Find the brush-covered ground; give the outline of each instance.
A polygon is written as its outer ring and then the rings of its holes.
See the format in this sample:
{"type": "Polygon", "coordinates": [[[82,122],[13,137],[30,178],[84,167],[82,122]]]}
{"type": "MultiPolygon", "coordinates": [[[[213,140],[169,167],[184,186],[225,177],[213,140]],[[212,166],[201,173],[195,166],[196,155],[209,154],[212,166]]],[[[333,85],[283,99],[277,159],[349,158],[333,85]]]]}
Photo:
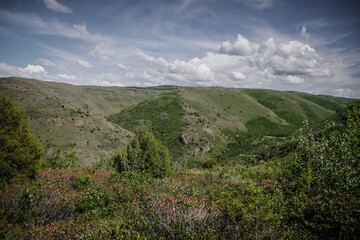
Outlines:
{"type": "Polygon", "coordinates": [[[29,177],[19,174],[0,190],[0,238],[9,239],[283,239],[359,239],[360,216],[360,102],[347,99],[292,92],[282,92],[269,90],[177,87],[168,86],[156,88],[119,88],[83,87],[25,79],[8,78],[1,79],[0,92],[3,96],[12,97],[19,106],[25,109],[30,119],[30,127],[43,144],[47,153],[40,162],[39,169],[29,177]],[[145,125],[170,151],[173,171],[170,176],[155,178],[149,172],[129,171],[118,172],[113,166],[114,159],[111,155],[117,147],[125,145],[137,132],[139,124],[145,125]],[[89,125],[96,123],[100,130],[91,128],[80,131],[74,124],[77,120],[87,120],[89,125]],[[96,151],[104,154],[98,162],[95,157],[90,161],[81,153],[91,154],[96,151]],[[64,119],[61,125],[55,123],[39,124],[47,119],[64,119]],[[71,109],[80,111],[70,118],[71,109]],[[101,145],[107,138],[113,144],[101,145]],[[77,151],[64,153],[59,148],[77,151]],[[83,137],[90,143],[80,144],[83,137]],[[55,103],[46,108],[49,99],[55,103]],[[67,145],[79,138],[79,143],[67,145]]]}

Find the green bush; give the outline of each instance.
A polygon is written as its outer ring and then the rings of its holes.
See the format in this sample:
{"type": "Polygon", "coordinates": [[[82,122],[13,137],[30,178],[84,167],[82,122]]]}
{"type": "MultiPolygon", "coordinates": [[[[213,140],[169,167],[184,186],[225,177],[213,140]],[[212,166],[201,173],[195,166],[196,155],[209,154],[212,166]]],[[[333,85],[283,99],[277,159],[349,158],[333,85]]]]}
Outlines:
{"type": "Polygon", "coordinates": [[[79,161],[79,159],[76,154],[76,151],[66,152],[65,150],[64,152],[59,148],[55,154],[54,155],[54,156],[44,160],[46,161],[43,163],[44,167],[53,168],[53,169],[57,168],[66,169],[72,169],[76,168],[80,166],[79,161]]]}
{"type": "Polygon", "coordinates": [[[0,187],[4,186],[7,181],[19,173],[30,175],[28,174],[33,174],[40,159],[44,153],[42,145],[35,137],[32,133],[29,127],[29,121],[24,111],[19,109],[12,101],[4,97],[0,99],[0,187]]]}
{"type": "Polygon", "coordinates": [[[142,171],[151,173],[155,177],[161,177],[168,176],[172,172],[170,159],[170,155],[168,150],[160,141],[156,139],[152,133],[143,126],[141,126],[138,132],[132,140],[123,148],[118,149],[113,156],[114,166],[118,172],[129,171],[142,171]]]}
{"type": "Polygon", "coordinates": [[[217,162],[215,158],[209,158],[204,162],[203,167],[204,168],[209,169],[215,167],[213,166],[217,166],[217,162]]]}

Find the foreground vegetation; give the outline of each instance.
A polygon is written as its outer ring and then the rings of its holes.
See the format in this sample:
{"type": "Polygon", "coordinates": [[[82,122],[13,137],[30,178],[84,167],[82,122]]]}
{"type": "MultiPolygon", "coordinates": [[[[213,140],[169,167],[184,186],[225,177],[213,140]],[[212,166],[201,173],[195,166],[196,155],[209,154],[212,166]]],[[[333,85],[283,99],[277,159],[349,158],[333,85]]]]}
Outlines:
{"type": "MultiPolygon", "coordinates": [[[[26,116],[10,101],[2,99],[2,122],[10,121],[6,126],[13,126],[11,132],[2,126],[1,138],[4,143],[1,154],[0,164],[8,167],[8,172],[16,172],[13,176],[1,174],[0,205],[0,238],[7,239],[236,239],[358,239],[360,223],[360,101],[355,101],[353,105],[340,111],[328,121],[299,124],[296,137],[284,136],[263,136],[255,131],[237,135],[235,141],[227,146],[227,150],[207,158],[189,161],[186,168],[177,168],[167,148],[143,125],[126,145],[121,145],[112,157],[103,159],[91,167],[82,167],[75,152],[64,152],[60,150],[52,157],[42,157],[42,148],[26,127],[26,116]],[[14,145],[24,152],[34,145],[37,154],[27,156],[28,165],[12,164],[11,158],[17,159],[19,150],[14,145]],[[24,132],[30,137],[27,145],[14,140],[24,132]],[[24,124],[11,124],[20,121],[24,124]]],[[[282,104],[267,106],[280,115],[282,104]]],[[[290,124],[291,115],[286,117],[289,125],[296,126],[298,119],[290,124]]],[[[337,106],[320,102],[331,109],[337,106]]],[[[268,95],[255,96],[259,101],[268,95]]]]}

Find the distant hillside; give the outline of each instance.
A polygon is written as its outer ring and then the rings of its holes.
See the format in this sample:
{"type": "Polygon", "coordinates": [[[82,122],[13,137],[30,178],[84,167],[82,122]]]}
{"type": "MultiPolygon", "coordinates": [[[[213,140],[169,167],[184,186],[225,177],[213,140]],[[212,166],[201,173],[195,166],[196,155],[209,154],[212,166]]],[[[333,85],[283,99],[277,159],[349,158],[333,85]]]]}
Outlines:
{"type": "Polygon", "coordinates": [[[116,148],[121,144],[129,139],[132,134],[121,127],[106,120],[105,116],[116,113],[128,107],[136,104],[149,97],[157,95],[162,92],[167,91],[165,87],[156,89],[148,88],[95,87],[81,86],[19,78],[0,78],[0,95],[10,97],[15,101],[17,105],[25,109],[30,119],[30,126],[34,133],[40,140],[49,154],[54,151],[59,147],[65,150],[76,150],[78,155],[88,164],[99,159],[101,154],[109,155],[116,148]]]}
{"type": "Polygon", "coordinates": [[[161,94],[146,100],[109,117],[109,120],[121,126],[130,131],[134,131],[141,122],[146,122],[151,126],[154,133],[170,150],[174,159],[184,158],[188,160],[195,158],[206,158],[210,156],[217,156],[223,152],[229,150],[228,145],[233,142],[240,134],[245,133],[254,139],[261,139],[266,136],[281,140],[290,135],[302,125],[303,120],[307,119],[311,123],[316,123],[334,114],[336,110],[347,106],[352,100],[327,96],[316,96],[311,94],[255,89],[235,89],[212,87],[182,87],[173,91],[161,94]],[[179,135],[186,145],[180,143],[179,135]]]}
{"type": "Polygon", "coordinates": [[[244,133],[259,139],[266,136],[280,139],[290,135],[301,126],[303,120],[307,118],[310,123],[316,123],[334,114],[336,110],[351,104],[351,99],[340,98],[329,96],[319,96],[303,93],[255,89],[234,89],[214,87],[188,87],[162,86],[151,88],[75,86],[61,83],[45,82],[31,79],[15,78],[0,78],[0,95],[12,98],[18,105],[26,110],[30,119],[30,126],[50,154],[59,147],[69,150],[74,149],[87,165],[99,159],[101,154],[109,155],[121,144],[128,140],[138,125],[144,122],[151,127],[154,133],[170,150],[175,160],[198,158],[217,155],[228,149],[228,144],[234,142],[237,137],[244,133]]]}

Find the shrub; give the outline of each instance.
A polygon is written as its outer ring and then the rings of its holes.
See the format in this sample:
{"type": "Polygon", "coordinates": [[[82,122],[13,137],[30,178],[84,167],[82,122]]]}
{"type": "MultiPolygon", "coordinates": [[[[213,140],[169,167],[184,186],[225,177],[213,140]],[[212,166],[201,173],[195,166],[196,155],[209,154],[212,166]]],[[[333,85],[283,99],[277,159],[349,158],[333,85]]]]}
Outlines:
{"type": "Polygon", "coordinates": [[[138,132],[132,140],[123,148],[118,149],[113,156],[114,166],[118,172],[129,171],[142,171],[151,173],[155,177],[161,177],[168,176],[172,172],[171,168],[170,155],[168,150],[160,141],[156,139],[152,133],[143,126],[141,126],[138,132]]]}
{"type": "Polygon", "coordinates": [[[66,152],[61,152],[63,151],[59,148],[55,154],[54,155],[54,156],[47,159],[45,159],[44,166],[45,167],[51,168],[56,169],[54,168],[67,169],[73,169],[79,167],[79,159],[76,154],[76,151],[66,152]]]}
{"type": "Polygon", "coordinates": [[[20,110],[12,101],[4,97],[0,99],[0,188],[10,179],[19,173],[28,174],[26,175],[32,174],[44,152],[42,145],[35,137],[29,129],[29,122],[24,110],[20,110]]]}
{"type": "Polygon", "coordinates": [[[215,167],[213,166],[217,166],[217,162],[215,158],[209,158],[204,162],[203,167],[204,168],[209,169],[215,167]]]}

